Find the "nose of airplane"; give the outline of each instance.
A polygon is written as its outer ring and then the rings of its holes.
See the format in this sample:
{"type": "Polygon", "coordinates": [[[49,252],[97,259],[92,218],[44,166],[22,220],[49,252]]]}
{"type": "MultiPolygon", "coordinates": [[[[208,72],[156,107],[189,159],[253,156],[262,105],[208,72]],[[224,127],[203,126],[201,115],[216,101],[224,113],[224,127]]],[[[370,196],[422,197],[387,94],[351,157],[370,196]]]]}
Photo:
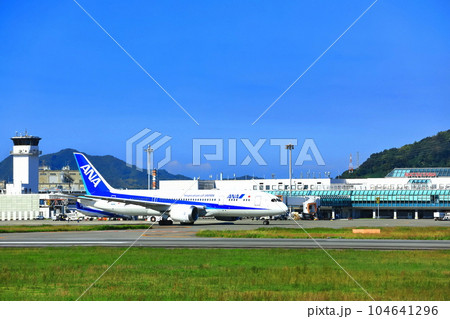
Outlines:
{"type": "Polygon", "coordinates": [[[288,208],[286,204],[282,202],[275,202],[276,206],[276,209],[280,211],[280,213],[286,213],[288,210],[288,208]]]}

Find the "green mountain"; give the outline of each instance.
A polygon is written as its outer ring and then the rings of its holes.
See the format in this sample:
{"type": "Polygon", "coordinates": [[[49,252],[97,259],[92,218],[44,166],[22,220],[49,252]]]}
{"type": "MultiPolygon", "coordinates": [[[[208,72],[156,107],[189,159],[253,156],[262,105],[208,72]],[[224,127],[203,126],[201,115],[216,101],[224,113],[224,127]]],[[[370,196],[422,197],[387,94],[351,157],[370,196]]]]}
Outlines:
{"type": "Polygon", "coordinates": [[[359,168],[355,169],[353,173],[345,171],[339,178],[367,178],[384,177],[395,168],[413,168],[436,167],[450,167],[450,130],[440,132],[433,136],[425,138],[412,144],[408,144],[398,148],[394,148],[377,153],[372,154],[359,168]]]}
{"type": "MultiPolygon", "coordinates": [[[[110,155],[102,156],[92,156],[85,154],[92,163],[99,171],[111,186],[118,188],[147,188],[147,175],[146,170],[140,171],[133,167],[128,167],[125,162],[110,155]]],[[[44,165],[48,166],[53,170],[58,170],[67,165],[73,170],[78,169],[73,154],[77,150],[71,149],[65,149],[55,153],[40,156],[40,166],[44,165]]],[[[12,181],[13,173],[12,155],[0,162],[0,180],[12,181]]],[[[158,173],[158,180],[186,180],[191,178],[181,175],[175,175],[171,174],[162,168],[158,173]]]]}
{"type": "Polygon", "coordinates": [[[13,171],[13,161],[12,156],[9,156],[1,162],[0,163],[0,181],[5,181],[9,183],[12,183],[13,171]]]}

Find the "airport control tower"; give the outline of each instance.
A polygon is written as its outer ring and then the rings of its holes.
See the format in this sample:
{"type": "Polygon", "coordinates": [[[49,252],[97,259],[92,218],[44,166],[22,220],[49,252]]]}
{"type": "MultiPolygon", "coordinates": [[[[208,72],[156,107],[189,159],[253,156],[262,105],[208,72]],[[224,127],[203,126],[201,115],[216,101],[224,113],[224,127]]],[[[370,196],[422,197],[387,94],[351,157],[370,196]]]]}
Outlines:
{"type": "Polygon", "coordinates": [[[31,136],[26,133],[23,135],[16,134],[16,136],[11,138],[14,144],[13,149],[10,153],[13,157],[13,176],[15,193],[38,193],[38,184],[39,178],[38,174],[39,170],[39,156],[41,152],[38,145],[41,138],[36,136],[31,136]]]}

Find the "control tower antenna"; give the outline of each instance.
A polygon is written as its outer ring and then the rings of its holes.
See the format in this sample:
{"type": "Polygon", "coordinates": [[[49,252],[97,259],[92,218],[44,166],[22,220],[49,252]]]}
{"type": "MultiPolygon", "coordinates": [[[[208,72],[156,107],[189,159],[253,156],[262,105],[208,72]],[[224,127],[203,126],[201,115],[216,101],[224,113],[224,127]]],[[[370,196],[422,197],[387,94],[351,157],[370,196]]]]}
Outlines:
{"type": "Polygon", "coordinates": [[[349,173],[353,173],[354,168],[353,167],[352,158],[352,154],[350,154],[349,163],[349,170],[348,168],[349,173]]]}

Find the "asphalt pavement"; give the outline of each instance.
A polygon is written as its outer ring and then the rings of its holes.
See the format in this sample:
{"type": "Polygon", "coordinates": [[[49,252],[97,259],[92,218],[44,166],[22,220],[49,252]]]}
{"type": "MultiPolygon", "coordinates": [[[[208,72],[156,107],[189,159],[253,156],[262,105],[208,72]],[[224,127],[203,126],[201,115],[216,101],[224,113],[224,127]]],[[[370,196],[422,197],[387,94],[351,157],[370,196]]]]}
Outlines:
{"type": "Polygon", "coordinates": [[[130,246],[178,248],[313,248],[336,249],[366,249],[389,250],[404,250],[417,249],[421,250],[436,249],[450,249],[450,240],[382,240],[338,239],[296,239],[228,238],[201,238],[194,235],[200,229],[192,226],[161,226],[146,230],[123,230],[101,231],[44,232],[12,233],[0,233],[0,247],[40,247],[63,246],[130,246]]]}
{"type": "MultiPolygon", "coordinates": [[[[432,227],[437,226],[450,227],[450,221],[434,221],[434,219],[396,219],[359,219],[317,220],[300,220],[296,221],[290,220],[270,220],[270,225],[264,225],[262,220],[245,219],[232,222],[225,222],[216,220],[212,218],[201,218],[195,222],[195,224],[190,226],[198,230],[202,229],[221,230],[248,230],[263,227],[287,227],[285,228],[299,227],[299,225],[304,228],[324,227],[331,228],[360,227],[364,226],[371,227],[391,227],[395,226],[422,227],[432,227]]],[[[41,225],[45,224],[56,225],[60,225],[67,224],[72,225],[76,224],[83,225],[99,225],[110,224],[114,225],[129,224],[136,224],[149,225],[153,223],[146,221],[82,221],[78,222],[74,221],[31,220],[26,221],[0,221],[0,226],[29,225],[41,225]]],[[[161,226],[164,227],[177,227],[181,225],[175,224],[171,226],[161,226]]],[[[153,227],[160,227],[157,223],[153,227]]]]}

